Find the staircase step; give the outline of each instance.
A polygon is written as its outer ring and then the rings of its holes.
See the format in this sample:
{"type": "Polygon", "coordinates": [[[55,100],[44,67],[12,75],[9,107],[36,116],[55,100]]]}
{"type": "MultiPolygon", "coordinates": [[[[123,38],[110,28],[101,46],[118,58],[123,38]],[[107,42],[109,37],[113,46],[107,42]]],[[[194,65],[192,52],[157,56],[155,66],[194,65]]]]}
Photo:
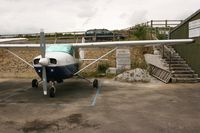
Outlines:
{"type": "MultiPolygon", "coordinates": [[[[172,58],[171,61],[184,61],[184,59],[180,58],[172,58]]],[[[170,59],[165,59],[166,61],[170,61],[170,59]]]]}
{"type": "Polygon", "coordinates": [[[179,70],[175,71],[172,71],[172,74],[194,74],[194,71],[192,70],[179,70]]]}
{"type": "MultiPolygon", "coordinates": [[[[180,55],[176,54],[174,54],[170,56],[172,57],[170,58],[181,58],[180,55]]],[[[169,56],[167,57],[163,57],[165,58],[169,58],[169,56]]]]}
{"type": "Polygon", "coordinates": [[[189,65],[187,64],[171,64],[171,67],[189,67],[189,65]]]}
{"type": "Polygon", "coordinates": [[[169,50],[175,53],[177,52],[172,48],[169,48],[169,50]]]}
{"type": "Polygon", "coordinates": [[[175,49],[171,46],[167,46],[170,50],[174,50],[175,52],[175,49]]]}
{"type": "Polygon", "coordinates": [[[177,53],[174,53],[175,56],[181,56],[177,53]]]}
{"type": "Polygon", "coordinates": [[[175,78],[198,78],[198,74],[173,74],[172,76],[175,78]]]}
{"type": "Polygon", "coordinates": [[[184,59],[179,56],[175,57],[171,57],[171,59],[184,59]]]}
{"type": "Polygon", "coordinates": [[[173,83],[197,83],[199,81],[195,78],[172,78],[174,77],[171,78],[173,83]]]}
{"type": "MultiPolygon", "coordinates": [[[[186,64],[186,61],[171,61],[171,64],[186,64]]],[[[170,61],[163,61],[169,64],[170,61]]]]}
{"type": "Polygon", "coordinates": [[[173,55],[172,58],[182,58],[178,55],[173,55]]]}
{"type": "Polygon", "coordinates": [[[191,68],[189,67],[172,67],[169,69],[173,71],[180,70],[191,70],[191,68]]]}
{"type": "Polygon", "coordinates": [[[177,53],[173,51],[174,53],[173,54],[173,58],[175,56],[179,56],[179,57],[181,56],[177,53]]]}

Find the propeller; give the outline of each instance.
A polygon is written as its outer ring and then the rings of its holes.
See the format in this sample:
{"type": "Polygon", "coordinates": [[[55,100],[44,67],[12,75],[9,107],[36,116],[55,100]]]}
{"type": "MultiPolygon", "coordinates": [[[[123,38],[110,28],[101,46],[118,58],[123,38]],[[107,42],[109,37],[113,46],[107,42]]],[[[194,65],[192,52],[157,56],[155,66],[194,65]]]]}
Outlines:
{"type": "Polygon", "coordinates": [[[43,94],[46,95],[47,95],[47,78],[46,71],[46,67],[48,64],[48,60],[49,59],[45,58],[46,51],[45,36],[44,32],[42,29],[40,32],[40,44],[41,58],[39,62],[42,66],[42,74],[43,88],[43,94]]]}

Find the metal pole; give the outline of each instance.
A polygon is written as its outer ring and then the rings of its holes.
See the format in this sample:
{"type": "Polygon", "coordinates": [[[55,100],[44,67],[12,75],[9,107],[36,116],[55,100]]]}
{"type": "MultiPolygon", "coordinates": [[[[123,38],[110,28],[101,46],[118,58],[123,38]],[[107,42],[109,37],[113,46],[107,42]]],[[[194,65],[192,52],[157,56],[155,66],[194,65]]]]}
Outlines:
{"type": "Polygon", "coordinates": [[[151,33],[151,41],[153,37],[153,35],[152,37],[153,31],[152,32],[153,28],[153,20],[151,20],[151,28],[150,33],[151,31],[150,35],[151,33]]]}
{"type": "Polygon", "coordinates": [[[151,20],[151,27],[153,27],[153,20],[151,20]]]}
{"type": "Polygon", "coordinates": [[[167,29],[167,20],[165,20],[165,26],[167,29]]]}
{"type": "Polygon", "coordinates": [[[76,44],[76,40],[75,31],[73,35],[74,35],[74,41],[76,44]]]}
{"type": "Polygon", "coordinates": [[[164,58],[164,51],[165,53],[164,49],[164,45],[162,45],[162,58],[164,58]]]}
{"type": "Polygon", "coordinates": [[[170,72],[171,70],[171,55],[172,57],[171,53],[172,54],[170,50],[170,57],[169,68],[170,72]]]}

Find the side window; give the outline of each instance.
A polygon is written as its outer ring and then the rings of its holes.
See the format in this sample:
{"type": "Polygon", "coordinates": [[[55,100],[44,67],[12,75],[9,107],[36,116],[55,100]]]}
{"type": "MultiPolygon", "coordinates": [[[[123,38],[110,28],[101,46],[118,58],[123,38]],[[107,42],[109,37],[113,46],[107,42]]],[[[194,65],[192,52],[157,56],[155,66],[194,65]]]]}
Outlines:
{"type": "Polygon", "coordinates": [[[69,50],[69,54],[73,56],[74,56],[73,53],[74,55],[74,51],[73,47],[70,47],[69,50]]]}

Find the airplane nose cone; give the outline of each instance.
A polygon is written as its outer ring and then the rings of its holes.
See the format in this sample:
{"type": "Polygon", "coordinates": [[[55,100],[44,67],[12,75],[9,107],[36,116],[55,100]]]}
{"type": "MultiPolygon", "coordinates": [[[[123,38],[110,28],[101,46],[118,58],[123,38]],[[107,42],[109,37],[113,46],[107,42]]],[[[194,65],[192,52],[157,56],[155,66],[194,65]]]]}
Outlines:
{"type": "Polygon", "coordinates": [[[47,66],[49,63],[49,59],[47,58],[40,58],[39,63],[40,64],[43,66],[47,66]]]}

